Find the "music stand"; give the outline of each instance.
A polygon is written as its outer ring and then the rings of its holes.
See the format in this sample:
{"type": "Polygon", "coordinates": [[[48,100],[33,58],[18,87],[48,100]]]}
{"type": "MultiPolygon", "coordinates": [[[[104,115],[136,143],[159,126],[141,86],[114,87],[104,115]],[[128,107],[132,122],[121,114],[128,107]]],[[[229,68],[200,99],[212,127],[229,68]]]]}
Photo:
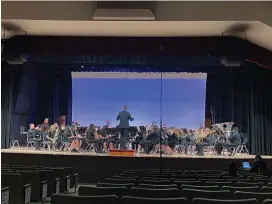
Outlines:
{"type": "Polygon", "coordinates": [[[87,126],[80,126],[78,127],[76,132],[81,135],[85,135],[88,128],[87,126]]]}
{"type": "Polygon", "coordinates": [[[129,128],[129,132],[130,134],[129,135],[133,137],[133,136],[137,136],[136,135],[138,131],[138,130],[137,126],[130,126],[129,128]]]}
{"type": "Polygon", "coordinates": [[[139,126],[140,133],[141,132],[146,132],[146,127],[144,126],[139,126]]]}

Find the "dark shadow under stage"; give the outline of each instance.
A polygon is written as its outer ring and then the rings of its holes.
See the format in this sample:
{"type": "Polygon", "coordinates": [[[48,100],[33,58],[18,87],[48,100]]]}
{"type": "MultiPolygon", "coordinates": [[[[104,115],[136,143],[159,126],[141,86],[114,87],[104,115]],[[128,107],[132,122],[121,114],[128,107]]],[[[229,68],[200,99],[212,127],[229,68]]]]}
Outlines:
{"type": "MultiPolygon", "coordinates": [[[[84,183],[92,183],[100,181],[107,177],[109,177],[123,170],[131,168],[138,169],[143,169],[150,168],[148,169],[160,168],[161,164],[163,168],[180,170],[193,169],[201,169],[212,170],[217,169],[227,170],[228,162],[232,160],[236,161],[237,165],[240,166],[242,161],[253,161],[255,155],[237,155],[232,157],[226,156],[214,156],[210,155],[201,157],[197,156],[176,155],[166,156],[165,154],[161,160],[158,155],[139,155],[132,157],[126,157],[108,156],[107,154],[85,153],[76,153],[40,151],[17,149],[2,149],[1,152],[2,160],[2,164],[21,164],[35,166],[66,166],[73,167],[75,171],[79,173],[79,182],[84,183]]],[[[263,158],[266,160],[268,169],[272,169],[272,156],[264,156],[263,158]]]]}

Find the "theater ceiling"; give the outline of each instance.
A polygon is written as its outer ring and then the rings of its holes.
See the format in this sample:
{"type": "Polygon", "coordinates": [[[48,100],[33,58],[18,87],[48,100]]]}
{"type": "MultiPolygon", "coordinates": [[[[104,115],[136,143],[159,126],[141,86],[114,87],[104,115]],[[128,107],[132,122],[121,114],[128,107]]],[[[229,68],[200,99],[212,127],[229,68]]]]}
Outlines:
{"type": "Polygon", "coordinates": [[[53,2],[45,1],[41,2],[33,1],[26,2],[2,1],[2,28],[7,28],[2,30],[2,36],[5,29],[5,39],[17,35],[34,35],[79,36],[152,36],[156,37],[209,36],[235,36],[247,39],[253,43],[263,47],[272,51],[272,2],[192,2],[171,2],[167,1],[149,2],[93,2],[89,1],[83,2],[53,2]],[[131,13],[128,9],[133,9],[131,13]]]}

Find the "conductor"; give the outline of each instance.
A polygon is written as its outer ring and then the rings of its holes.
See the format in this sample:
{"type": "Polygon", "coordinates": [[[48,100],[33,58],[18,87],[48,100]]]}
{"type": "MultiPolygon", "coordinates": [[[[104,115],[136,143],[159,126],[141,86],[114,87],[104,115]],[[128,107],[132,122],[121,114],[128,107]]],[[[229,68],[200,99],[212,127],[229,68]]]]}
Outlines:
{"type": "Polygon", "coordinates": [[[126,149],[126,141],[129,135],[129,121],[133,121],[134,119],[131,115],[127,110],[127,106],[125,104],[123,107],[123,111],[119,112],[118,117],[117,115],[117,119],[119,122],[119,130],[121,135],[120,140],[120,148],[122,149],[126,149]]]}

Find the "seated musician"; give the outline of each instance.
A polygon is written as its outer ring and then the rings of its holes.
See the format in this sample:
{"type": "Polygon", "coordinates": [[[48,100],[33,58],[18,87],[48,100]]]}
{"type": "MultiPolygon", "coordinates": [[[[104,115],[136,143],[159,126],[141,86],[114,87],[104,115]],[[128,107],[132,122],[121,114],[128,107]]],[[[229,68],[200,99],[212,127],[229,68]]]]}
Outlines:
{"type": "Polygon", "coordinates": [[[59,140],[59,143],[70,143],[71,145],[69,147],[69,151],[79,151],[80,147],[79,142],[77,139],[78,136],[77,135],[73,135],[75,134],[72,129],[73,129],[73,127],[67,126],[64,125],[66,124],[62,124],[60,127],[60,132],[58,140],[59,140]]]}
{"type": "Polygon", "coordinates": [[[200,156],[204,156],[203,149],[204,147],[213,145],[214,143],[214,137],[213,133],[216,131],[212,130],[209,130],[211,129],[207,128],[199,135],[197,136],[200,138],[197,138],[196,147],[197,155],[200,156]]]}
{"type": "Polygon", "coordinates": [[[185,154],[187,154],[188,148],[190,145],[194,145],[195,144],[196,136],[197,129],[194,134],[193,130],[189,129],[184,129],[185,136],[184,137],[185,142],[184,144],[185,150],[185,154]]]}
{"type": "Polygon", "coordinates": [[[181,145],[185,146],[186,140],[186,135],[187,137],[186,130],[187,129],[181,128],[179,129],[180,135],[178,137],[178,144],[181,145]]]}
{"type": "MultiPolygon", "coordinates": [[[[178,141],[178,137],[180,136],[180,131],[176,128],[172,128],[170,131],[169,135],[168,133],[167,142],[166,140],[167,145],[163,145],[163,149],[166,154],[173,154],[173,151],[178,141]]],[[[164,142],[163,144],[165,144],[164,142]]]]}
{"type": "Polygon", "coordinates": [[[48,135],[46,135],[46,137],[44,141],[52,143],[49,145],[51,146],[53,144],[54,140],[53,140],[56,130],[58,126],[58,124],[56,123],[50,126],[48,131],[48,135]]]}
{"type": "Polygon", "coordinates": [[[101,137],[102,135],[101,139],[104,139],[103,146],[103,151],[105,152],[109,149],[114,149],[113,146],[116,143],[114,139],[115,138],[111,138],[108,136],[110,131],[111,126],[110,125],[110,121],[108,120],[106,120],[106,125],[103,126],[100,132],[101,137]]]}
{"type": "Polygon", "coordinates": [[[230,153],[229,157],[230,156],[232,155],[233,151],[231,148],[235,148],[239,146],[241,143],[242,138],[241,137],[241,133],[240,135],[238,127],[236,127],[233,129],[233,133],[228,137],[226,139],[230,141],[228,142],[219,142],[216,146],[216,148],[218,152],[218,154],[221,154],[222,150],[222,147],[225,147],[230,153]]]}
{"type": "Polygon", "coordinates": [[[132,143],[132,148],[136,150],[134,151],[138,151],[140,152],[142,148],[142,146],[145,142],[146,138],[146,130],[141,130],[139,133],[138,131],[138,135],[132,143]]]}
{"type": "Polygon", "coordinates": [[[30,127],[28,131],[28,135],[29,141],[34,141],[35,143],[35,149],[38,150],[40,149],[41,139],[40,125],[38,125],[35,129],[35,126],[33,122],[32,124],[31,122],[30,127]]]}
{"type": "Polygon", "coordinates": [[[77,133],[77,130],[78,126],[74,125],[72,127],[68,127],[67,125],[65,132],[65,135],[69,136],[68,137],[69,142],[71,142],[70,151],[74,151],[77,152],[79,151],[82,143],[82,142],[81,138],[82,139],[81,135],[77,133]]]}
{"type": "Polygon", "coordinates": [[[162,130],[161,131],[163,136],[166,136],[170,133],[169,132],[165,124],[162,125],[162,130]]]}
{"type": "Polygon", "coordinates": [[[148,155],[153,148],[154,148],[154,146],[159,144],[160,142],[160,130],[157,128],[152,128],[150,133],[147,136],[144,144],[140,145],[142,146],[143,145],[145,150],[148,155]]]}
{"type": "Polygon", "coordinates": [[[103,151],[101,152],[107,152],[108,144],[108,142],[107,144],[109,138],[106,133],[103,129],[103,128],[101,129],[100,127],[96,127],[95,132],[95,137],[101,140],[103,145],[103,151]]]}
{"type": "Polygon", "coordinates": [[[88,144],[93,144],[93,143],[95,144],[95,148],[97,153],[102,153],[102,148],[103,140],[101,140],[98,136],[97,131],[94,124],[90,124],[86,132],[86,140],[88,144]]]}
{"type": "Polygon", "coordinates": [[[29,125],[28,136],[28,140],[30,141],[34,141],[37,130],[36,129],[34,123],[32,123],[29,125]]]}
{"type": "Polygon", "coordinates": [[[174,149],[176,144],[177,144],[178,138],[180,135],[180,131],[176,128],[174,128],[172,132],[168,137],[168,145],[172,150],[174,149]]]}
{"type": "Polygon", "coordinates": [[[62,126],[57,126],[53,139],[53,143],[54,147],[58,150],[60,147],[62,143],[63,139],[63,136],[65,140],[64,133],[65,129],[65,125],[60,125],[62,126]]]}
{"type": "Polygon", "coordinates": [[[41,132],[43,137],[43,141],[46,141],[47,135],[48,137],[49,132],[48,132],[50,127],[49,126],[49,119],[47,118],[45,118],[43,123],[40,128],[40,132],[41,132]]]}

